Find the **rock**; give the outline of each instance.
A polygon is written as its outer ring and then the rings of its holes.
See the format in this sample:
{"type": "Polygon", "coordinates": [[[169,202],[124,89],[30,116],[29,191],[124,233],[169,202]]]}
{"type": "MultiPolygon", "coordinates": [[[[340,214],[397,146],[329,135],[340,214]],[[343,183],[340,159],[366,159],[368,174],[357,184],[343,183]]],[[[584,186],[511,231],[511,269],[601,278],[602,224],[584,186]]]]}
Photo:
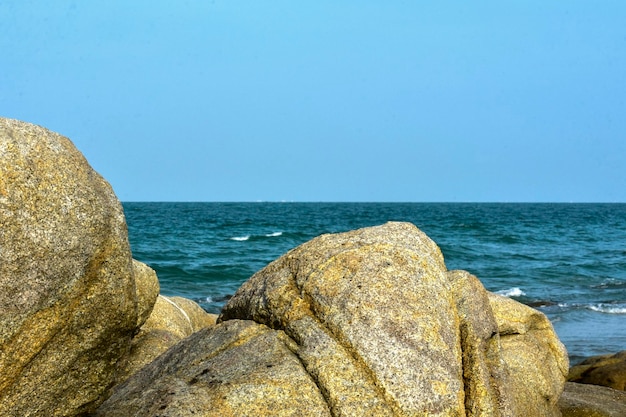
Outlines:
{"type": "Polygon", "coordinates": [[[151,314],[145,322],[136,336],[132,340],[131,352],[125,369],[120,373],[119,382],[123,381],[171,347],[183,339],[201,329],[215,324],[217,316],[205,312],[199,305],[192,301],[181,297],[167,297],[159,294],[151,314]]]}
{"type": "Polygon", "coordinates": [[[147,265],[143,263],[133,259],[133,268],[137,298],[138,308],[138,316],[136,328],[140,328],[145,322],[151,314],[159,294],[160,288],[158,278],[155,271],[147,265]]]}
{"type": "Polygon", "coordinates": [[[115,380],[118,369],[128,352],[131,338],[138,322],[137,303],[132,262],[123,210],[109,184],[91,168],[83,156],[67,138],[40,127],[14,120],[0,118],[0,416],[72,416],[91,411],[100,403],[115,380]]]}
{"type": "Polygon", "coordinates": [[[97,416],[182,416],[191,415],[214,416],[295,416],[304,414],[314,416],[527,416],[560,416],[556,403],[564,380],[563,364],[567,357],[550,327],[544,324],[545,316],[514,301],[510,305],[486,292],[477,279],[464,271],[447,271],[439,248],[426,235],[409,223],[389,223],[379,226],[333,235],[323,235],[290,251],[251,277],[224,307],[216,326],[198,332],[177,344],[122,384],[98,410],[97,416]],[[518,353],[526,363],[514,361],[514,349],[525,350],[518,353]],[[510,318],[516,322],[507,323],[504,308],[511,308],[510,318]],[[537,370],[538,360],[543,360],[547,370],[537,370]]]}
{"type": "Polygon", "coordinates": [[[332,416],[314,381],[307,373],[299,359],[292,351],[297,347],[284,333],[250,321],[231,320],[220,325],[203,329],[176,345],[117,388],[115,392],[97,411],[95,417],[160,416],[177,416],[229,417],[252,416],[332,416]]]}
{"type": "Polygon", "coordinates": [[[459,323],[441,252],[434,242],[412,225],[404,223],[389,223],[385,225],[334,235],[323,235],[291,251],[244,283],[223,309],[220,320],[249,319],[284,331],[299,344],[298,354],[308,371],[317,381],[331,408],[336,414],[365,415],[375,406],[381,410],[373,415],[406,414],[453,415],[464,408],[459,323]]]}
{"type": "Polygon", "coordinates": [[[219,315],[207,313],[200,305],[193,301],[182,297],[174,296],[169,298],[175,305],[179,307],[181,311],[185,314],[191,325],[192,333],[209,326],[215,325],[219,315]]]}
{"type": "Polygon", "coordinates": [[[509,388],[515,399],[519,416],[559,415],[557,402],[562,392],[569,366],[569,361],[566,349],[557,337],[550,322],[544,314],[512,299],[495,294],[488,293],[489,301],[497,323],[500,336],[501,356],[509,370],[511,384],[509,388]]]}
{"type": "Polygon", "coordinates": [[[626,393],[622,391],[616,390],[606,387],[568,382],[565,385],[564,391],[558,403],[563,417],[622,417],[626,416],[626,393]]]}
{"type": "Polygon", "coordinates": [[[502,358],[498,324],[493,314],[487,292],[476,277],[465,271],[449,271],[448,278],[452,284],[453,293],[455,297],[460,323],[462,359],[464,374],[465,406],[467,415],[477,416],[490,415],[498,415],[507,416],[520,415],[512,388],[514,379],[509,375],[509,370],[502,358]]]}
{"type": "Polygon", "coordinates": [[[619,390],[626,391],[626,351],[622,351],[612,355],[603,355],[590,358],[571,368],[568,377],[569,381],[574,382],[604,386],[619,390]]]}

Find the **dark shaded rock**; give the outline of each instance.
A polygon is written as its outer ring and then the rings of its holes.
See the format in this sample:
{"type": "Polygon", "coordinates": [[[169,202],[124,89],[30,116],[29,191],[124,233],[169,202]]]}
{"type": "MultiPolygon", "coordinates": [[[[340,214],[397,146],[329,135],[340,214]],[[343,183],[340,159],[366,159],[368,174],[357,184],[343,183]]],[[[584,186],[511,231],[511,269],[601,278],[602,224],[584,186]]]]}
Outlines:
{"type": "Polygon", "coordinates": [[[567,382],[558,404],[563,417],[622,417],[626,416],[626,393],[622,391],[600,386],[567,382]]]}
{"type": "Polygon", "coordinates": [[[525,302],[524,304],[530,307],[534,308],[547,307],[556,305],[559,304],[553,301],[545,300],[537,300],[539,301],[535,301],[525,302]]]}
{"type": "Polygon", "coordinates": [[[570,369],[568,379],[568,381],[586,384],[600,385],[619,390],[626,390],[626,351],[622,351],[612,355],[605,355],[595,356],[587,359],[570,369]]]}

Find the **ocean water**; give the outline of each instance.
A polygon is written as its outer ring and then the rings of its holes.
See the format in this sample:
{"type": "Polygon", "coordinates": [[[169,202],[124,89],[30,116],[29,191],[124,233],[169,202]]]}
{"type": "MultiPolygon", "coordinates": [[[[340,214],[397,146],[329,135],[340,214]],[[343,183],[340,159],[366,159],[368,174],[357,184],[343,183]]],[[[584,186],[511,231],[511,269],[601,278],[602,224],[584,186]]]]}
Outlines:
{"type": "Polygon", "coordinates": [[[217,313],[238,287],[254,273],[289,250],[323,233],[341,232],[391,221],[407,221],[416,225],[438,244],[442,250],[448,269],[465,269],[478,277],[486,288],[537,308],[548,316],[569,352],[572,364],[589,355],[611,353],[626,349],[626,204],[528,204],[444,203],[124,203],[133,257],[156,269],[163,294],[183,296],[194,300],[209,312],[217,313]]]}

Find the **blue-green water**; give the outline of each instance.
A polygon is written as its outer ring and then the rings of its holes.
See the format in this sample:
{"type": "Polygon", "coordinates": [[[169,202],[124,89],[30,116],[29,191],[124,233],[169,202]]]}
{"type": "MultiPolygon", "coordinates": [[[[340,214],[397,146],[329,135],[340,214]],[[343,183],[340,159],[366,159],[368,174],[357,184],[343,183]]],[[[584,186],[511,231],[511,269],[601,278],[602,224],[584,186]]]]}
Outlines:
{"type": "Polygon", "coordinates": [[[156,269],[163,294],[188,297],[198,302],[208,311],[217,312],[242,283],[255,272],[290,249],[323,233],[344,231],[391,221],[407,221],[416,225],[439,245],[444,255],[448,269],[465,269],[479,277],[487,289],[535,306],[551,319],[573,362],[585,356],[626,350],[626,204],[481,204],[431,203],[124,203],[133,257],[156,269]]]}

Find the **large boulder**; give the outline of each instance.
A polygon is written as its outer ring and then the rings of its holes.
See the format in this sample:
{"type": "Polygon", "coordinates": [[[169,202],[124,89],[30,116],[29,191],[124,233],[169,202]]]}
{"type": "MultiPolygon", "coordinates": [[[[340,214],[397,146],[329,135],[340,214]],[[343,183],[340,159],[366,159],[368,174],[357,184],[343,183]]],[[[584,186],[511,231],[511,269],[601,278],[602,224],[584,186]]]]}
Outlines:
{"type": "Polygon", "coordinates": [[[381,414],[420,415],[455,415],[464,408],[463,372],[458,317],[456,313],[456,302],[451,291],[442,254],[434,242],[414,226],[407,223],[389,223],[383,226],[368,228],[346,233],[320,236],[288,253],[243,284],[223,310],[220,319],[249,319],[286,332],[299,346],[298,354],[307,370],[315,379],[334,413],[349,415],[365,415],[377,406],[381,414]]]}
{"type": "Polygon", "coordinates": [[[137,297],[135,291],[134,272],[123,210],[109,184],[91,168],[83,156],[68,139],[38,126],[0,117],[0,416],[71,416],[90,411],[103,400],[128,352],[131,338],[138,324],[137,297]]]}
{"type": "Polygon", "coordinates": [[[556,403],[565,379],[562,364],[568,362],[562,345],[552,349],[551,344],[559,344],[552,330],[534,315],[515,313],[514,319],[522,322],[506,324],[491,308],[500,309],[475,277],[463,271],[447,271],[439,248],[426,235],[409,223],[388,223],[381,226],[332,235],[323,235],[285,254],[245,282],[222,311],[217,325],[199,332],[182,341],[120,385],[98,411],[97,416],[198,416],[295,416],[304,414],[314,416],[560,416],[556,403]],[[512,349],[519,349],[520,357],[530,360],[525,366],[511,360],[512,349]],[[538,372],[535,359],[544,359],[547,370],[538,372]],[[546,352],[534,352],[543,346],[546,352]]]}

